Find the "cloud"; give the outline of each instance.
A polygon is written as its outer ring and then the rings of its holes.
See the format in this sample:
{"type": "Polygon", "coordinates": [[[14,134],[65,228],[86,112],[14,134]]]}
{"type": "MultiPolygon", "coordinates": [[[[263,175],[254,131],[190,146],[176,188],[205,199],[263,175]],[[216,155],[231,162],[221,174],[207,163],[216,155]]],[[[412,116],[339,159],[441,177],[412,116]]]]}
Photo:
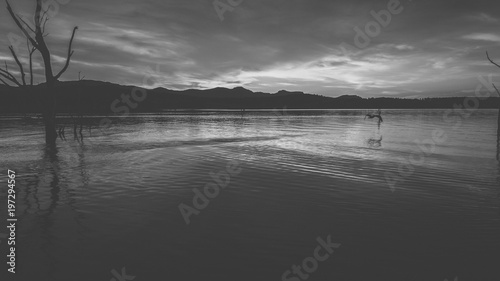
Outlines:
{"type": "MultiPolygon", "coordinates": [[[[482,63],[485,49],[500,42],[498,20],[484,11],[485,6],[492,11],[500,8],[500,3],[485,0],[465,1],[458,3],[454,0],[424,1],[417,4],[401,1],[403,12],[392,16],[390,24],[382,28],[379,35],[372,38],[368,47],[344,55],[338,45],[344,42],[354,45],[355,26],[363,27],[373,19],[370,11],[380,11],[387,8],[388,0],[260,0],[246,1],[224,15],[225,20],[221,22],[210,0],[88,0],[71,2],[60,6],[59,13],[48,22],[49,34],[46,38],[52,51],[54,68],[58,71],[65,61],[68,40],[73,26],[79,26],[74,45],[75,52],[69,69],[62,79],[75,79],[80,71],[89,79],[103,80],[117,83],[142,85],[144,76],[154,69],[154,87],[158,86],[177,89],[244,86],[252,90],[271,92],[286,89],[334,96],[357,93],[364,96],[393,95],[397,93],[417,93],[422,95],[466,90],[475,86],[471,77],[492,71],[489,65],[482,63]]],[[[0,7],[0,58],[16,69],[6,47],[10,44],[6,35],[17,30],[4,8],[0,7]]],[[[32,0],[17,0],[14,9],[27,15],[33,12],[32,0]]],[[[43,78],[42,62],[38,54],[34,59],[38,78],[43,78]]],[[[26,62],[26,52],[21,48],[21,55],[26,62]]]]}
{"type": "Polygon", "coordinates": [[[494,23],[498,22],[498,19],[491,16],[485,13],[480,13],[475,15],[469,16],[469,18],[473,20],[482,22],[487,23],[494,23]]]}
{"type": "Polygon", "coordinates": [[[396,45],[395,48],[399,50],[413,50],[416,49],[412,46],[407,45],[403,44],[399,44],[401,45],[396,45]]]}
{"type": "Polygon", "coordinates": [[[473,33],[475,34],[471,34],[463,36],[464,39],[474,40],[478,40],[496,42],[500,42],[500,36],[495,34],[481,33],[473,33]]]}

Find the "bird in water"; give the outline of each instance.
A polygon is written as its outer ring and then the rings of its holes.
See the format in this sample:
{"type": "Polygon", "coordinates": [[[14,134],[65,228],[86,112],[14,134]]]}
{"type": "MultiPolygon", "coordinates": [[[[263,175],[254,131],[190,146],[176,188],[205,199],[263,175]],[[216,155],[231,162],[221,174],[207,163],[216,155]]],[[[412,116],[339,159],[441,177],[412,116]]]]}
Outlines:
{"type": "Polygon", "coordinates": [[[365,119],[366,120],[367,116],[369,119],[378,118],[379,122],[379,123],[383,122],[383,120],[381,116],[381,111],[380,109],[375,113],[377,114],[371,113],[366,114],[365,119]]]}

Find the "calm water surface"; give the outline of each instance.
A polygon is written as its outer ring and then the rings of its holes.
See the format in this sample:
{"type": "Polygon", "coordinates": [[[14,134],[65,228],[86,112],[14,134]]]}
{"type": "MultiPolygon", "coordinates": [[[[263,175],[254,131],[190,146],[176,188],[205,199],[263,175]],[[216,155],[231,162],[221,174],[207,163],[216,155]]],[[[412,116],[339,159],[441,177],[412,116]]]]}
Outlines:
{"type": "MultiPolygon", "coordinates": [[[[458,279],[479,281],[500,279],[500,212],[499,191],[500,165],[497,159],[497,111],[478,111],[458,125],[443,121],[444,110],[393,110],[384,112],[384,121],[379,128],[376,121],[363,119],[365,111],[333,111],[235,112],[174,115],[140,115],[113,119],[113,126],[104,130],[92,129],[92,137],[85,128],[83,144],[73,140],[71,128],[66,129],[66,141],[58,141],[58,151],[46,151],[41,121],[0,118],[0,166],[2,170],[1,207],[6,201],[6,170],[17,171],[17,214],[19,219],[17,233],[17,280],[111,280],[113,268],[119,272],[123,268],[137,280],[282,280],[282,274],[311,255],[318,244],[315,238],[331,236],[341,246],[309,276],[307,280],[393,280],[402,281],[458,279]],[[193,188],[201,189],[213,180],[209,174],[226,170],[227,163],[237,163],[242,172],[231,177],[227,187],[186,224],[178,207],[182,202],[193,207],[193,188]],[[430,140],[434,129],[444,130],[447,139],[421,158],[416,142],[430,140]],[[385,175],[401,177],[391,190],[385,175]],[[413,166],[404,165],[412,155],[413,166]]],[[[7,243],[1,243],[0,248],[4,262],[7,243]]],[[[0,220],[5,224],[6,210],[3,206],[0,220]]],[[[95,117],[88,119],[97,124],[101,118],[95,117]]]]}

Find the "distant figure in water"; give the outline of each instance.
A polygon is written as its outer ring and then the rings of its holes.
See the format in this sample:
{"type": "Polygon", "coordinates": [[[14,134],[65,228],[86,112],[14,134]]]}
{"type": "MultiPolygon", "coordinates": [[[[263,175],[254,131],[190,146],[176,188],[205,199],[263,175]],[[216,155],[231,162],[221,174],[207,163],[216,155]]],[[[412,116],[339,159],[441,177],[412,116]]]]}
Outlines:
{"type": "Polygon", "coordinates": [[[372,119],[376,117],[377,118],[378,118],[379,125],[382,121],[383,123],[383,120],[381,116],[381,111],[379,108],[377,112],[375,113],[377,114],[370,113],[365,116],[365,121],[367,117],[370,119],[372,119]]]}

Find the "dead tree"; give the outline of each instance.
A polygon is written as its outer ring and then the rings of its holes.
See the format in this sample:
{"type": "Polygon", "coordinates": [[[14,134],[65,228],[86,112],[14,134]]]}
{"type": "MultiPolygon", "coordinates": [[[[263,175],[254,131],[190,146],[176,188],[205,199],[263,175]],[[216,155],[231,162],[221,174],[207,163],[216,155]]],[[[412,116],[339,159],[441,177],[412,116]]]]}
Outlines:
{"type": "MultiPolygon", "coordinates": [[[[500,102],[498,105],[499,113],[498,111],[497,124],[497,152],[496,159],[499,160],[500,160],[500,102]]],[[[500,65],[493,61],[489,56],[488,52],[486,52],[486,56],[490,63],[494,65],[499,68],[500,68],[500,65]]],[[[500,92],[499,90],[494,83],[492,85],[493,87],[496,91],[500,98],[500,92]]]]}
{"type": "MultiPolygon", "coordinates": [[[[7,5],[7,9],[11,17],[27,39],[32,48],[38,51],[41,55],[44,64],[45,76],[45,81],[42,92],[43,98],[43,110],[42,114],[45,126],[46,144],[54,147],[57,139],[56,122],[55,123],[56,112],[56,97],[55,86],[61,76],[68,69],[73,53],[72,46],[76,31],[79,28],[74,26],[68,48],[66,62],[62,69],[54,75],[51,60],[51,54],[45,41],[45,28],[46,24],[49,19],[48,14],[48,10],[42,11],[42,0],[36,0],[36,6],[34,18],[34,26],[30,26],[22,18],[22,17],[14,12],[8,0],[6,0],[7,5]]],[[[3,77],[12,83],[19,87],[26,85],[24,69],[15,52],[14,48],[10,45],[9,49],[13,55],[14,59],[20,70],[21,82],[7,69],[1,71],[3,77]]],[[[30,60],[30,71],[31,75],[30,82],[32,83],[33,79],[31,59],[30,60]]],[[[30,59],[32,57],[34,50],[30,54],[30,59]]],[[[5,80],[1,80],[2,83],[7,84],[5,80]]]]}
{"type": "MultiPolygon", "coordinates": [[[[489,56],[488,52],[486,52],[487,60],[488,58],[489,62],[499,68],[500,68],[500,65],[493,61],[489,56]]],[[[492,84],[493,88],[497,91],[497,93],[499,96],[500,98],[500,92],[494,83],[492,84]]],[[[499,104],[499,108],[498,123],[500,129],[500,102],[499,104]]]]}

